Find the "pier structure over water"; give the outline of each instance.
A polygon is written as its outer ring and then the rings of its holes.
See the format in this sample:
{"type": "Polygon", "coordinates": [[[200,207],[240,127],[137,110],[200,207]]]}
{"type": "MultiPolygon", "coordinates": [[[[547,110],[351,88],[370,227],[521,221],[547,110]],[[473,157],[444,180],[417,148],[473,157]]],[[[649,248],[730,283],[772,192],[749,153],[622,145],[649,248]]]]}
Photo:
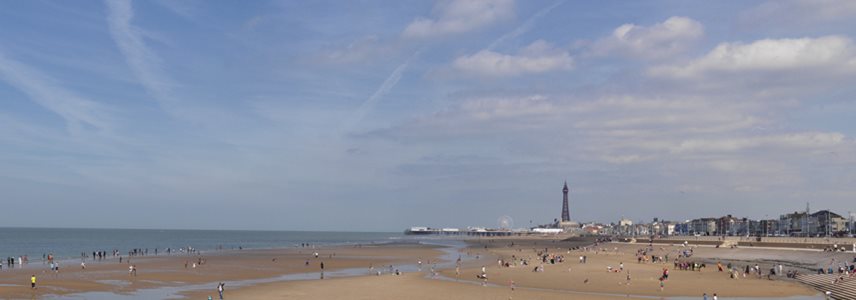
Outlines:
{"type": "Polygon", "coordinates": [[[529,231],[480,228],[469,228],[466,230],[461,230],[457,228],[441,228],[419,227],[412,227],[404,231],[406,235],[434,235],[457,236],[520,236],[532,234],[533,233],[529,231]]]}

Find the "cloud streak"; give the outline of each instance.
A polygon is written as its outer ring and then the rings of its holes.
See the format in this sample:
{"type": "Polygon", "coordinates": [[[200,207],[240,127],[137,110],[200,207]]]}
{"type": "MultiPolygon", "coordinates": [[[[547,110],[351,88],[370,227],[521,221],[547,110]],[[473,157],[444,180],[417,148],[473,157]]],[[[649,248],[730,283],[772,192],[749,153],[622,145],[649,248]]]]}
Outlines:
{"type": "Polygon", "coordinates": [[[503,35],[495,40],[484,49],[490,51],[491,51],[501,44],[505,42],[506,40],[513,39],[531,30],[534,26],[537,21],[552,11],[552,10],[565,3],[565,0],[559,0],[548,6],[542,9],[533,15],[522,24],[513,30],[503,35]]]}
{"type": "Polygon", "coordinates": [[[110,0],[105,2],[108,8],[108,26],[112,37],[133,72],[147,92],[155,98],[161,106],[169,111],[178,102],[173,94],[173,90],[177,84],[162,71],[162,59],[146,45],[142,31],[131,24],[134,15],[131,0],[110,0]]]}
{"type": "Polygon", "coordinates": [[[472,55],[459,57],[454,60],[453,65],[456,69],[480,76],[494,77],[513,76],[537,73],[542,73],[560,70],[567,70],[573,68],[575,62],[568,52],[554,47],[543,40],[539,40],[522,49],[519,54],[515,55],[504,54],[488,50],[483,50],[472,55]]]}
{"type": "Polygon", "coordinates": [[[111,124],[106,116],[103,106],[96,102],[73,92],[65,88],[55,79],[46,75],[32,67],[11,59],[0,53],[0,78],[25,94],[34,102],[44,108],[58,115],[64,119],[69,130],[73,133],[80,133],[87,127],[92,127],[99,131],[107,131],[111,129],[111,124]]]}
{"type": "Polygon", "coordinates": [[[721,43],[706,55],[685,65],[660,66],[652,68],[650,73],[655,76],[676,77],[693,77],[717,73],[785,72],[802,72],[812,69],[823,69],[825,73],[830,71],[843,72],[856,72],[856,49],[852,40],[846,37],[838,36],[826,36],[817,38],[781,39],[763,39],[748,44],[740,43],[721,43]]]}
{"type": "Polygon", "coordinates": [[[482,0],[478,1],[458,0],[438,2],[434,9],[436,18],[431,18],[418,17],[406,27],[401,36],[407,38],[428,38],[463,33],[479,29],[500,21],[514,18],[514,0],[482,0]]]}
{"type": "Polygon", "coordinates": [[[632,24],[624,24],[616,28],[610,36],[600,39],[593,45],[592,54],[598,56],[617,54],[632,57],[651,59],[658,59],[667,58],[685,51],[691,43],[701,38],[704,34],[704,28],[698,21],[685,17],[671,17],[664,21],[650,26],[643,26],[632,24]]]}

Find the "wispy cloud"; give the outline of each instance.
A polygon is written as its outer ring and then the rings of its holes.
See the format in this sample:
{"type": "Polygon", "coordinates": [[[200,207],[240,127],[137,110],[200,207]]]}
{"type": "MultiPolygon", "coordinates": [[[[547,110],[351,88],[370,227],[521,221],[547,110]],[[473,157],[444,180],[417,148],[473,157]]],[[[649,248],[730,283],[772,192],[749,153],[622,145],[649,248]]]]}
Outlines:
{"type": "Polygon", "coordinates": [[[810,22],[824,22],[840,20],[852,20],[856,15],[856,2],[847,0],[777,0],[775,1],[768,1],[746,12],[742,16],[742,20],[747,23],[765,22],[773,20],[783,24],[802,24],[810,22]]]}
{"type": "Polygon", "coordinates": [[[91,127],[101,131],[109,131],[112,127],[102,105],[94,101],[79,95],[63,87],[59,81],[27,65],[7,57],[0,52],[0,78],[25,94],[34,102],[46,109],[62,117],[66,122],[69,129],[72,133],[79,133],[87,127],[91,127]]]}
{"type": "Polygon", "coordinates": [[[564,4],[565,0],[559,0],[537,12],[519,26],[513,30],[503,35],[491,43],[485,50],[492,50],[499,45],[507,40],[515,38],[527,32],[532,29],[537,21],[559,6],[564,4]]]}
{"type": "Polygon", "coordinates": [[[568,52],[554,47],[548,43],[542,40],[538,40],[520,51],[517,55],[504,54],[488,50],[484,50],[469,56],[462,56],[455,59],[453,65],[456,69],[470,73],[482,76],[496,77],[548,72],[552,71],[572,69],[574,61],[568,52]]]}
{"type": "Polygon", "coordinates": [[[143,33],[140,29],[130,24],[134,14],[130,0],[110,0],[105,2],[108,8],[108,24],[111,35],[135,75],[143,86],[161,105],[168,109],[175,104],[176,100],[173,94],[173,90],[176,85],[172,79],[162,71],[162,60],[146,44],[143,33]]]}
{"type": "Polygon", "coordinates": [[[190,19],[194,18],[199,6],[201,6],[202,2],[195,0],[158,0],[154,2],[163,7],[182,17],[190,19]]]}
{"type": "Polygon", "coordinates": [[[702,24],[692,18],[673,16],[662,22],[649,26],[644,26],[632,24],[624,24],[616,28],[610,36],[599,39],[592,47],[592,55],[600,56],[612,54],[617,54],[632,57],[654,59],[669,58],[688,49],[691,44],[704,36],[704,28],[702,24]]]}
{"type": "Polygon", "coordinates": [[[537,21],[554,9],[564,3],[564,0],[559,0],[537,12],[519,26],[496,39],[484,49],[472,55],[465,55],[457,57],[453,63],[454,68],[476,75],[494,77],[512,76],[529,73],[540,73],[563,69],[571,69],[574,64],[573,59],[567,51],[555,48],[549,43],[543,40],[539,40],[522,49],[518,55],[505,54],[494,51],[496,47],[507,40],[515,38],[532,29],[537,21]]]}
{"type": "Polygon", "coordinates": [[[823,73],[851,73],[856,71],[856,46],[850,38],[843,36],[827,36],[818,38],[776,39],[763,39],[747,44],[738,42],[732,43],[721,43],[707,54],[685,65],[669,65],[652,68],[650,73],[655,76],[676,77],[696,77],[704,75],[725,73],[732,74],[756,74],[752,72],[777,72],[777,76],[786,72],[804,73],[813,70],[819,70],[823,73]]]}
{"type": "Polygon", "coordinates": [[[401,36],[408,38],[422,38],[442,36],[452,34],[457,34],[479,29],[496,22],[514,17],[515,11],[513,0],[484,0],[478,1],[454,0],[452,1],[439,1],[434,10],[435,18],[427,18],[421,17],[417,18],[406,27],[401,36]]]}

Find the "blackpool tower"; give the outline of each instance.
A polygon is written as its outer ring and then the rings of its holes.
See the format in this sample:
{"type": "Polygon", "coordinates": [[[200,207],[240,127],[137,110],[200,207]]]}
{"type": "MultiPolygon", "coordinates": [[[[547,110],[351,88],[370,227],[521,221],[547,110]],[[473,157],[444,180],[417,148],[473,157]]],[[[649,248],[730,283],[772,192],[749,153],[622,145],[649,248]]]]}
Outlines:
{"type": "Polygon", "coordinates": [[[563,203],[561,221],[564,222],[569,222],[570,220],[569,211],[568,194],[569,190],[567,184],[565,180],[563,191],[563,203]]]}

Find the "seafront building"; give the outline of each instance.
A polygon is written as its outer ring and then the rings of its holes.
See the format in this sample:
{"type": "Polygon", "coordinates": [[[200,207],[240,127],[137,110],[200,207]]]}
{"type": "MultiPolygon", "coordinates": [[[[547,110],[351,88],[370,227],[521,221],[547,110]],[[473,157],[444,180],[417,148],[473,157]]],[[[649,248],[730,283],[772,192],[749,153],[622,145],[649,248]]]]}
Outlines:
{"type": "MultiPolygon", "coordinates": [[[[710,236],[782,236],[805,237],[832,237],[853,236],[856,232],[856,213],[849,212],[847,217],[829,210],[823,210],[811,212],[807,206],[806,211],[797,211],[780,215],[778,219],[770,219],[754,220],[749,218],[730,215],[718,217],[705,217],[678,222],[666,221],[655,218],[650,222],[633,222],[623,217],[617,223],[613,223],[611,232],[617,235],[634,236],[643,236],[658,235],[662,236],[681,235],[710,236]]],[[[603,233],[607,230],[599,230],[603,233]]]]}
{"type": "Polygon", "coordinates": [[[730,215],[704,217],[682,221],[672,221],[655,218],[650,222],[636,222],[622,216],[617,223],[606,224],[594,222],[581,223],[571,220],[569,194],[570,190],[566,180],[562,189],[563,196],[560,217],[553,220],[553,222],[528,228],[511,228],[501,225],[497,228],[477,227],[469,227],[465,229],[442,227],[412,227],[404,232],[409,234],[469,235],[490,236],[541,234],[555,234],[562,233],[580,235],[654,236],[758,236],[831,237],[853,236],[856,232],[856,213],[848,212],[847,217],[829,210],[811,211],[808,204],[805,210],[782,214],[776,219],[767,218],[758,220],[730,215]]]}

